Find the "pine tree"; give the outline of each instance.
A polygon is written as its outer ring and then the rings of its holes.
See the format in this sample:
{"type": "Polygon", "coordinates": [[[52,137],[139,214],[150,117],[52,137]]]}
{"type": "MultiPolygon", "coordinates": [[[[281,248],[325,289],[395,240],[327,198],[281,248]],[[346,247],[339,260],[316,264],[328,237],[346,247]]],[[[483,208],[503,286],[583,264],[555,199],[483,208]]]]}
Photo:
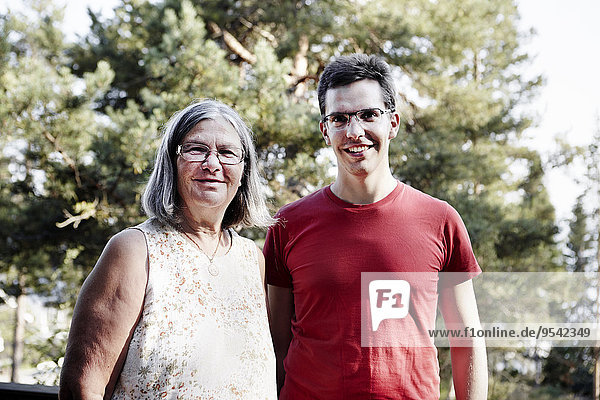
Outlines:
{"type": "MultiPolygon", "coordinates": [[[[0,177],[0,259],[1,289],[15,297],[20,306],[24,296],[35,295],[44,297],[48,303],[68,309],[74,304],[76,294],[108,237],[121,227],[139,219],[138,193],[139,171],[124,162],[140,163],[129,150],[138,147],[135,136],[118,137],[110,124],[106,124],[94,109],[94,104],[109,87],[114,75],[107,62],[99,62],[95,71],[85,73],[81,78],[73,75],[67,65],[66,48],[63,33],[56,27],[62,18],[62,12],[47,1],[32,1],[28,5],[36,15],[31,19],[16,13],[5,14],[0,23],[2,42],[0,82],[0,142],[3,149],[0,177]]],[[[23,351],[23,307],[17,307],[14,342],[12,379],[17,382],[23,351]]]]}

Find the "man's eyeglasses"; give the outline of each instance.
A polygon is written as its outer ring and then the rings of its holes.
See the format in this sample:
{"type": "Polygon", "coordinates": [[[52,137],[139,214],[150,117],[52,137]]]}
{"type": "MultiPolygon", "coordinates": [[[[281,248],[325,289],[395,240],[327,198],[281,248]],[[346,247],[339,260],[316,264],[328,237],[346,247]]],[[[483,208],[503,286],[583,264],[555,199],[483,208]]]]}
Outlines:
{"type": "Polygon", "coordinates": [[[329,123],[331,128],[338,130],[343,130],[348,126],[352,117],[356,117],[357,120],[363,128],[367,128],[378,123],[383,115],[387,113],[392,113],[396,110],[392,109],[382,110],[378,108],[366,108],[368,109],[363,109],[350,113],[343,113],[337,112],[326,115],[322,119],[322,123],[329,123]]]}
{"type": "Polygon", "coordinates": [[[242,149],[235,147],[222,147],[215,150],[211,150],[208,146],[200,143],[186,143],[177,146],[176,154],[180,156],[185,160],[189,162],[205,162],[209,156],[213,151],[215,152],[220,163],[226,165],[235,165],[241,163],[244,158],[244,153],[242,149]]]}

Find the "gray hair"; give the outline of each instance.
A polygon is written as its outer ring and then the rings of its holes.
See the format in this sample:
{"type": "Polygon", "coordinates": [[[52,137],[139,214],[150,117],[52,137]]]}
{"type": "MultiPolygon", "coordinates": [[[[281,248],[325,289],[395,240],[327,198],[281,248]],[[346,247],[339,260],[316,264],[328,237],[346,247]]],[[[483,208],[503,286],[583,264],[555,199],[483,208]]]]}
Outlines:
{"type": "Polygon", "coordinates": [[[177,226],[181,222],[180,203],[177,187],[176,149],[190,131],[202,120],[221,118],[229,122],[238,134],[244,151],[244,169],[241,181],[241,185],[225,212],[221,228],[238,227],[268,227],[275,222],[265,204],[264,186],[261,182],[256,152],[253,142],[253,133],[237,112],[220,101],[208,99],[194,101],[185,108],[173,114],[163,129],[163,137],[157,153],[156,161],[152,172],[142,196],[142,207],[147,216],[156,218],[162,222],[177,226]]]}

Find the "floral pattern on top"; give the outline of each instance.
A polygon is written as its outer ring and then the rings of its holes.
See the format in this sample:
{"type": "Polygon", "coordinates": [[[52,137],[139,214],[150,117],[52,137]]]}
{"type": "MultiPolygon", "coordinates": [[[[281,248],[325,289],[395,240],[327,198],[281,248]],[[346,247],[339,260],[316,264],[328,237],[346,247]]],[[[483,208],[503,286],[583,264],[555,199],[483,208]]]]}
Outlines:
{"type": "Polygon", "coordinates": [[[136,227],[144,233],[148,247],[149,273],[142,314],[132,336],[123,369],[111,399],[276,399],[275,360],[268,324],[265,298],[258,261],[258,250],[252,241],[241,237],[231,229],[232,244],[228,253],[212,260],[219,270],[217,277],[208,273],[209,259],[177,230],[154,219],[150,219],[136,227]]]}

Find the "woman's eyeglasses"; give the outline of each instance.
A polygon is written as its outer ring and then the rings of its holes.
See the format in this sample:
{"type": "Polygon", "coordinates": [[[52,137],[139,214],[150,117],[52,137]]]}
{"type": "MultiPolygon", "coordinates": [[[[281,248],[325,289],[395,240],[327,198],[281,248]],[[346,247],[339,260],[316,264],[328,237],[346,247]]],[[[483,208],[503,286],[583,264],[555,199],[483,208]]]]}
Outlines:
{"type": "Polygon", "coordinates": [[[210,149],[208,146],[200,143],[186,143],[177,146],[176,154],[180,156],[185,160],[189,162],[205,162],[209,156],[214,151],[220,163],[226,165],[236,165],[243,161],[244,157],[244,153],[242,149],[234,147],[221,147],[215,150],[210,149]]]}

